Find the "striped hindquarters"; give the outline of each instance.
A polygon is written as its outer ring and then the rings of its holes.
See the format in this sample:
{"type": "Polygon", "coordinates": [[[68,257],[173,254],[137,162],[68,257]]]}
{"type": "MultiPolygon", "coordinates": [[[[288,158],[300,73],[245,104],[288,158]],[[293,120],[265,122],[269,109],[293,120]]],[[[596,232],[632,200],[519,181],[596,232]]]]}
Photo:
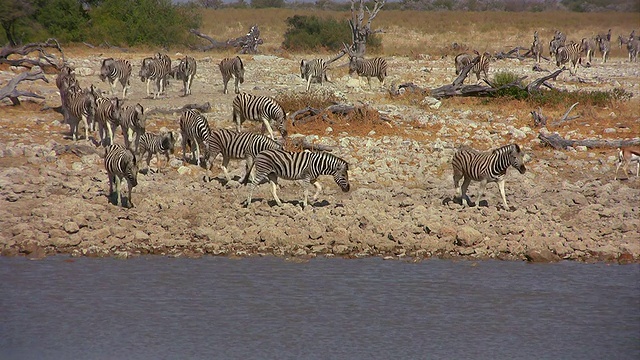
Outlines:
{"type": "Polygon", "coordinates": [[[244,83],[244,66],[241,57],[237,56],[233,58],[224,58],[219,64],[219,68],[223,79],[224,87],[223,93],[227,94],[227,85],[229,81],[232,77],[235,77],[235,94],[239,93],[239,88],[238,83],[244,83]]]}
{"type": "Polygon", "coordinates": [[[523,174],[526,170],[523,159],[523,153],[518,145],[514,144],[510,144],[487,152],[480,152],[469,147],[462,147],[457,150],[452,160],[452,165],[455,177],[463,176],[475,181],[480,181],[495,182],[502,178],[510,165],[517,169],[523,174]]]}
{"type": "Polygon", "coordinates": [[[207,119],[198,111],[194,109],[190,109],[183,112],[179,120],[182,137],[183,148],[189,142],[196,142],[196,144],[191,144],[192,148],[199,144],[204,144],[207,138],[210,136],[211,132],[207,119]]]}
{"type": "Polygon", "coordinates": [[[134,148],[137,153],[138,149],[140,136],[146,132],[146,117],[143,106],[139,103],[135,105],[128,105],[123,108],[120,123],[127,148],[130,148],[132,139],[131,138],[134,134],[136,135],[134,148]]]}
{"type": "Polygon", "coordinates": [[[175,138],[172,132],[165,133],[161,134],[156,134],[147,132],[140,137],[139,152],[141,156],[147,153],[151,156],[152,155],[161,153],[167,155],[173,153],[175,144],[175,138]]]}
{"type": "Polygon", "coordinates": [[[373,77],[377,77],[382,83],[387,75],[387,63],[385,59],[379,57],[370,59],[366,59],[351,57],[349,67],[350,65],[349,72],[351,75],[355,71],[359,76],[363,76],[368,78],[373,77]]]}
{"type": "Polygon", "coordinates": [[[311,60],[301,60],[300,67],[301,77],[305,80],[307,80],[307,91],[309,90],[310,84],[313,78],[322,84],[324,80],[328,80],[327,75],[327,65],[323,59],[313,59],[311,60]]]}
{"type": "Polygon", "coordinates": [[[125,178],[129,182],[130,186],[135,187],[137,184],[137,180],[138,166],[136,157],[131,151],[118,144],[113,144],[105,147],[105,156],[104,160],[105,168],[108,173],[109,177],[116,176],[120,178],[125,178]]]}
{"type": "Polygon", "coordinates": [[[488,73],[491,57],[491,56],[487,51],[482,54],[478,54],[479,60],[475,63],[471,69],[471,72],[475,73],[477,81],[481,80],[480,79],[480,73],[484,74],[484,79],[488,79],[488,73]]]}
{"type": "Polygon", "coordinates": [[[559,47],[556,52],[556,65],[559,66],[566,63],[570,61],[573,68],[576,69],[576,65],[581,62],[582,48],[581,44],[572,42],[564,46],[559,47]]]}
{"type": "Polygon", "coordinates": [[[170,74],[171,70],[171,66],[170,59],[167,67],[167,58],[165,54],[165,57],[159,58],[144,58],[142,64],[139,76],[144,83],[147,79],[159,81],[165,81],[166,77],[170,74]]]}
{"type": "Polygon", "coordinates": [[[246,93],[241,93],[234,98],[233,105],[233,121],[236,123],[237,131],[245,120],[258,121],[263,121],[267,123],[270,121],[274,121],[283,138],[287,136],[286,125],[286,115],[284,110],[281,105],[272,98],[264,96],[256,96],[246,93]]]}
{"type": "Polygon", "coordinates": [[[175,78],[183,80],[184,90],[184,96],[191,94],[191,87],[192,81],[196,74],[197,70],[197,63],[194,58],[189,56],[185,56],[178,65],[175,74],[175,78]]]}
{"type": "Polygon", "coordinates": [[[117,79],[123,87],[128,85],[129,81],[132,71],[132,66],[128,60],[122,59],[115,60],[112,58],[108,58],[103,60],[100,74],[100,79],[103,81],[107,80],[111,83],[114,83],[117,79]]]}

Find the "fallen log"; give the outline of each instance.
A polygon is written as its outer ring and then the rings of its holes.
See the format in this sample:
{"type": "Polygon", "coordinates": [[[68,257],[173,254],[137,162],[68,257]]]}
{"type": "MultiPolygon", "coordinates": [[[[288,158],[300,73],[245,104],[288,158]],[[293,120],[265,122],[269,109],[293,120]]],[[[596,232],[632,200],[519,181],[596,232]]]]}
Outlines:
{"type": "Polygon", "coordinates": [[[329,106],[324,109],[319,109],[308,106],[304,108],[291,113],[289,116],[293,126],[315,120],[317,116],[322,116],[322,120],[331,124],[334,122],[326,115],[329,114],[337,115],[348,119],[353,116],[359,116],[363,117],[371,116],[367,113],[373,111],[378,116],[381,121],[390,122],[392,119],[365,105],[361,106],[357,106],[342,104],[335,104],[329,106]]]}
{"type": "Polygon", "coordinates": [[[190,29],[189,32],[208,41],[209,45],[191,48],[201,51],[207,51],[213,49],[234,47],[235,48],[240,48],[240,54],[254,54],[258,52],[258,46],[263,44],[263,39],[260,38],[260,31],[257,25],[253,25],[247,34],[243,36],[223,42],[218,41],[207,35],[202,33],[196,29],[190,29]]]}
{"type": "Polygon", "coordinates": [[[640,138],[621,140],[606,140],[592,139],[578,140],[564,139],[557,133],[541,133],[537,136],[542,142],[544,144],[552,147],[555,149],[563,150],[569,147],[584,146],[588,148],[617,148],[627,146],[640,145],[640,138]]]}
{"type": "Polygon", "coordinates": [[[44,69],[47,66],[51,66],[58,70],[64,65],[65,61],[64,53],[58,42],[55,38],[51,38],[43,43],[30,43],[23,46],[17,47],[6,46],[0,49],[0,63],[6,63],[15,66],[21,66],[30,68],[37,65],[44,69]],[[26,56],[35,51],[39,52],[39,59],[36,60],[24,58],[20,59],[8,59],[9,56],[14,55],[26,56]],[[47,48],[55,48],[62,54],[62,62],[60,63],[56,57],[46,51],[47,48]]]}
{"type": "Polygon", "coordinates": [[[46,97],[27,91],[21,91],[16,89],[19,82],[26,81],[31,81],[42,80],[48,83],[49,82],[42,71],[33,73],[31,72],[26,72],[22,73],[10,80],[8,84],[1,89],[0,90],[0,100],[5,98],[9,98],[13,105],[20,105],[19,97],[29,97],[43,99],[46,97]]]}
{"type": "Polygon", "coordinates": [[[551,79],[555,80],[559,74],[566,70],[566,66],[561,69],[557,70],[551,74],[535,80],[528,85],[527,85],[526,89],[528,93],[530,93],[534,91],[539,91],[539,87],[543,85],[547,87],[552,88],[550,85],[546,84],[547,80],[551,79]]]}
{"type": "Polygon", "coordinates": [[[195,109],[201,112],[205,113],[211,111],[211,106],[209,102],[202,104],[187,104],[179,108],[172,108],[168,109],[154,108],[146,111],[146,115],[165,114],[173,114],[180,113],[186,110],[195,109]]]}

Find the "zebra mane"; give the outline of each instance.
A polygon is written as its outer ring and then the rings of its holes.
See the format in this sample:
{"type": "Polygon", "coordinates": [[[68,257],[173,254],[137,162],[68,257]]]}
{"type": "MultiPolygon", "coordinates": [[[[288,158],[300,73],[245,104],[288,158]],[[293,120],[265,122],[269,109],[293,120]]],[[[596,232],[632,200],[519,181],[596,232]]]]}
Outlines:
{"type": "Polygon", "coordinates": [[[518,153],[522,152],[518,144],[509,144],[501,147],[497,148],[492,151],[493,154],[497,154],[509,152],[514,150],[518,153]]]}

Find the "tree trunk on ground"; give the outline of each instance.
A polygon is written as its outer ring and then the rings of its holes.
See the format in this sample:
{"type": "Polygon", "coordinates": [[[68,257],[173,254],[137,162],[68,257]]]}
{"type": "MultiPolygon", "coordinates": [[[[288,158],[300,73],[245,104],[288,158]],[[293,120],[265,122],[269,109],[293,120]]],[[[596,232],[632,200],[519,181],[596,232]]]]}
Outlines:
{"type": "Polygon", "coordinates": [[[185,110],[191,109],[195,109],[201,112],[205,113],[211,111],[211,106],[209,102],[202,104],[187,104],[179,108],[175,108],[165,109],[156,108],[150,109],[146,111],[146,115],[163,114],[175,114],[180,113],[185,110]]]}
{"type": "Polygon", "coordinates": [[[17,90],[16,87],[21,81],[29,81],[42,80],[48,83],[48,81],[44,75],[42,71],[33,73],[25,72],[20,74],[12,79],[7,85],[0,89],[0,100],[8,98],[12,101],[13,105],[19,105],[20,103],[19,97],[23,96],[41,99],[44,99],[44,97],[40,95],[30,92],[17,90]]]}
{"type": "Polygon", "coordinates": [[[6,46],[0,49],[0,64],[5,63],[15,66],[21,66],[29,68],[37,65],[44,69],[45,67],[49,66],[53,67],[57,70],[60,70],[64,64],[65,60],[64,52],[55,38],[51,38],[43,43],[30,43],[20,47],[6,46]],[[37,60],[25,58],[19,59],[7,59],[11,55],[18,55],[25,56],[35,51],[39,51],[39,59],[37,60]],[[55,48],[60,52],[62,57],[61,61],[53,55],[46,52],[45,48],[55,48]]]}
{"type": "Polygon", "coordinates": [[[557,133],[539,133],[538,138],[546,145],[548,145],[554,148],[563,150],[569,147],[584,146],[588,148],[617,148],[627,146],[640,145],[640,138],[621,140],[600,140],[594,139],[576,140],[564,139],[557,133]]]}
{"type": "Polygon", "coordinates": [[[195,29],[188,30],[189,32],[208,41],[210,44],[206,46],[196,47],[194,48],[201,51],[207,51],[213,49],[233,47],[238,48],[241,54],[254,54],[258,52],[258,46],[263,44],[263,39],[260,38],[260,31],[257,25],[253,25],[247,34],[243,36],[234,39],[230,39],[225,42],[218,41],[207,35],[202,33],[195,29]]]}

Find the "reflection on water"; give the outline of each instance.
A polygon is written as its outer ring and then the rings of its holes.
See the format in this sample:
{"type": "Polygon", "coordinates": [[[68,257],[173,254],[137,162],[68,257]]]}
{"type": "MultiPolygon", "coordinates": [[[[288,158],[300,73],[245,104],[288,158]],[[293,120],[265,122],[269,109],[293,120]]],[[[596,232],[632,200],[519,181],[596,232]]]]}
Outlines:
{"type": "Polygon", "coordinates": [[[0,359],[369,359],[611,359],[640,359],[640,266],[569,263],[535,265],[518,262],[457,262],[434,260],[413,264],[398,261],[319,259],[300,264],[269,257],[234,260],[226,258],[178,259],[147,257],[127,260],[54,257],[32,262],[21,258],[0,258],[0,359]]]}

